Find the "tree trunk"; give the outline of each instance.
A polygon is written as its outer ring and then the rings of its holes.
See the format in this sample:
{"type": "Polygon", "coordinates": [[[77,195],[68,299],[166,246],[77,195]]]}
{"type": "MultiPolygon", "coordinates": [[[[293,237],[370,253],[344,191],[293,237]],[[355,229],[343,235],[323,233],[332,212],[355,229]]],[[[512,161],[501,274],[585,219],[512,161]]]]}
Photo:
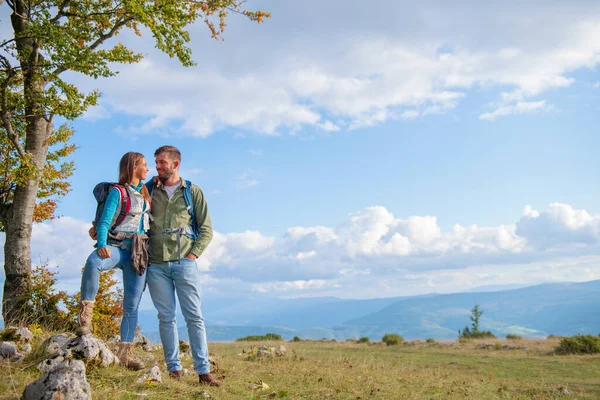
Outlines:
{"type": "Polygon", "coordinates": [[[32,116],[28,118],[26,144],[25,148],[38,172],[28,180],[26,184],[17,186],[5,228],[6,238],[4,247],[5,269],[5,280],[2,306],[5,327],[32,318],[31,313],[27,304],[29,291],[29,276],[31,272],[31,238],[33,215],[41,172],[46,160],[47,150],[46,138],[50,123],[43,116],[32,116]]]}
{"type": "Polygon", "coordinates": [[[33,317],[28,304],[28,297],[30,293],[31,253],[31,237],[34,209],[42,170],[46,162],[48,146],[47,139],[52,127],[51,119],[46,119],[44,107],[44,92],[45,84],[40,62],[43,62],[43,57],[39,52],[39,45],[26,35],[26,28],[29,22],[30,3],[20,0],[15,0],[13,13],[11,19],[19,61],[25,78],[23,87],[25,103],[25,152],[28,157],[20,162],[33,164],[35,170],[24,184],[17,186],[5,225],[6,240],[4,245],[5,263],[4,267],[6,276],[2,303],[5,326],[29,320],[33,317]]]}

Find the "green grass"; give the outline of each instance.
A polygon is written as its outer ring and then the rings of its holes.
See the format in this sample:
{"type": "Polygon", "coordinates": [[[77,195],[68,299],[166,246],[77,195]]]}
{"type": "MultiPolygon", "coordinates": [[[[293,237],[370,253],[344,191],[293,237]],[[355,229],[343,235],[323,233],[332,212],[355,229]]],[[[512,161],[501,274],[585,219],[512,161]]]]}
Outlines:
{"type": "MultiPolygon", "coordinates": [[[[411,345],[405,344],[394,346],[308,341],[284,343],[288,351],[284,357],[260,358],[247,354],[251,343],[210,343],[209,348],[219,367],[213,374],[225,383],[222,389],[197,386],[197,377],[193,372],[177,382],[167,378],[162,353],[146,353],[139,351],[139,355],[148,358],[153,357],[163,372],[163,384],[136,383],[137,378],[145,371],[133,372],[117,367],[88,369],[88,382],[92,385],[93,399],[200,399],[201,390],[209,393],[213,399],[264,399],[277,398],[300,399],[543,399],[600,399],[600,355],[555,355],[553,351],[560,340],[553,339],[540,341],[519,341],[519,346],[527,346],[529,350],[474,350],[479,341],[411,345]],[[256,387],[262,381],[271,388],[263,390],[256,387]]],[[[3,364],[5,378],[0,380],[0,399],[18,399],[22,393],[24,386],[41,375],[34,370],[32,359],[18,364],[3,364]]],[[[192,372],[191,359],[184,357],[183,366],[192,372]]],[[[265,342],[254,344],[276,347],[282,342],[265,342]]],[[[496,340],[485,343],[509,343],[506,341],[496,340]]]]}

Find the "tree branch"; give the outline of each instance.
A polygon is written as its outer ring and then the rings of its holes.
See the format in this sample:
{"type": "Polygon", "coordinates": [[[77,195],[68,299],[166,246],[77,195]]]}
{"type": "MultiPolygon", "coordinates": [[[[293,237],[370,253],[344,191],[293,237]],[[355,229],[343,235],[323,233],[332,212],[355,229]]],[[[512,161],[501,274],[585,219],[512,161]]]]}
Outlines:
{"type": "MultiPolygon", "coordinates": [[[[108,39],[112,37],[116,32],[126,24],[134,20],[134,17],[126,17],[128,18],[123,18],[118,21],[107,33],[102,35],[93,43],[87,47],[87,50],[93,51],[100,45],[108,39]]],[[[54,70],[51,74],[56,76],[68,69],[65,65],[61,65],[54,70]]]]}
{"type": "Polygon", "coordinates": [[[7,94],[10,81],[16,74],[12,69],[9,60],[4,56],[0,55],[3,64],[6,65],[7,76],[2,83],[1,88],[0,113],[0,117],[8,136],[21,157],[25,157],[25,151],[20,142],[20,138],[13,128],[10,119],[10,115],[7,106],[7,94]]]}

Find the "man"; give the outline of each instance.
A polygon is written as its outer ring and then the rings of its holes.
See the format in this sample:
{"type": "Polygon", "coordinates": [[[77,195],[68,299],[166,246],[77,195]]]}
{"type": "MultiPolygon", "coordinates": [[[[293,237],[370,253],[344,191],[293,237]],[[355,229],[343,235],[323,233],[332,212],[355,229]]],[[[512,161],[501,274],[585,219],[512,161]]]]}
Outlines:
{"type": "Polygon", "coordinates": [[[162,146],[154,153],[159,180],[155,184],[151,181],[147,184],[152,190],[152,212],[153,220],[150,225],[150,264],[147,270],[147,280],[152,300],[158,312],[160,335],[169,375],[174,378],[182,377],[182,367],[179,358],[179,340],[176,322],[176,294],[186,322],[195,370],[199,375],[199,383],[215,386],[221,385],[210,373],[210,367],[205,327],[201,311],[200,290],[200,274],[195,261],[204,251],[212,239],[212,225],[204,195],[198,186],[192,185],[191,192],[197,231],[197,238],[192,234],[193,222],[184,197],[185,180],[178,175],[182,157],[180,152],[175,146],[162,146]]]}

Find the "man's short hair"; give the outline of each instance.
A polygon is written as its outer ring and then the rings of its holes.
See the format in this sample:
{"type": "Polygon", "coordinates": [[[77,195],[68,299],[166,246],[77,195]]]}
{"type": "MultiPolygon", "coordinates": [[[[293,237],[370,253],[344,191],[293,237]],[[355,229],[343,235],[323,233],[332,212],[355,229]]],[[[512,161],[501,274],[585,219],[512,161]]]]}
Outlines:
{"type": "Polygon", "coordinates": [[[160,147],[155,151],[154,155],[155,157],[162,153],[167,153],[171,159],[178,161],[181,161],[181,153],[175,146],[165,145],[160,147]]]}

